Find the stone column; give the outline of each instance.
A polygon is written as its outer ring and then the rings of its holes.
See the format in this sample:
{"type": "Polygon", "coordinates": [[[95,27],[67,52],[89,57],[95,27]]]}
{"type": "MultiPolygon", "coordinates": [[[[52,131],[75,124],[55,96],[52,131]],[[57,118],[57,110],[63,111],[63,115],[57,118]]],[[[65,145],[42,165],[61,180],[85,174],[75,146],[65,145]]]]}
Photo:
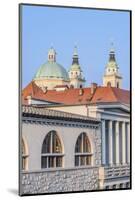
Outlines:
{"type": "Polygon", "coordinates": [[[125,122],[122,122],[122,164],[125,164],[126,162],[126,135],[125,122]]]}
{"type": "Polygon", "coordinates": [[[119,141],[119,123],[117,120],[115,128],[115,136],[116,146],[116,150],[115,155],[116,153],[115,158],[116,164],[119,165],[120,159],[119,155],[120,155],[119,141]]]}
{"type": "Polygon", "coordinates": [[[130,123],[127,123],[127,163],[130,164],[130,123]]]}
{"type": "Polygon", "coordinates": [[[103,120],[102,123],[102,164],[105,165],[106,163],[106,133],[105,124],[105,120],[103,120]]]}
{"type": "Polygon", "coordinates": [[[109,127],[107,128],[109,128],[108,132],[109,142],[108,140],[109,144],[109,165],[112,165],[113,163],[113,146],[112,133],[113,135],[112,127],[113,129],[112,125],[112,121],[109,121],[109,127]]]}

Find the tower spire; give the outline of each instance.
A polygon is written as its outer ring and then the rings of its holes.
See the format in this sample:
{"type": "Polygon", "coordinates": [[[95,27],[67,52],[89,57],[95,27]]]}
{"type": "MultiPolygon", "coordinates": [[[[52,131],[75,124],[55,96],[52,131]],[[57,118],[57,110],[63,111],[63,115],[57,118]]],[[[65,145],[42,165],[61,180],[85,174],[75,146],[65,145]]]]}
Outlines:
{"type": "Polygon", "coordinates": [[[114,43],[112,41],[111,43],[111,48],[109,54],[109,62],[114,61],[112,62],[116,62],[115,55],[114,43]]]}
{"type": "Polygon", "coordinates": [[[83,73],[79,64],[79,59],[78,55],[77,46],[74,46],[72,61],[72,64],[69,71],[70,85],[74,86],[74,88],[79,88],[83,87],[85,82],[85,78],[83,77],[83,73]]]}
{"type": "Polygon", "coordinates": [[[73,55],[72,65],[75,64],[79,65],[79,60],[78,55],[77,46],[75,44],[74,48],[73,55]]]}

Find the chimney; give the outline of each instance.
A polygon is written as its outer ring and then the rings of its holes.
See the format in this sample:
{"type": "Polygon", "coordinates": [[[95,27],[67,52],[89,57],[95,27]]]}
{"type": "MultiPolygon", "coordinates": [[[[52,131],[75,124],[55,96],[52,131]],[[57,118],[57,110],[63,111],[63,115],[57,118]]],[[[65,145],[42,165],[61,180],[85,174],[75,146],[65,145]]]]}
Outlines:
{"type": "Polygon", "coordinates": [[[91,83],[91,94],[94,94],[96,90],[97,86],[97,83],[91,83]]]}
{"type": "Polygon", "coordinates": [[[71,84],[70,87],[72,90],[74,87],[74,85],[71,84]]]}
{"type": "Polygon", "coordinates": [[[31,105],[32,103],[32,98],[30,94],[29,96],[27,96],[28,105],[31,105]]]}
{"type": "Polygon", "coordinates": [[[79,95],[82,96],[84,92],[84,91],[81,87],[79,90],[79,95]]]}
{"type": "Polygon", "coordinates": [[[41,88],[44,94],[48,93],[47,92],[47,87],[45,86],[41,88]]]}

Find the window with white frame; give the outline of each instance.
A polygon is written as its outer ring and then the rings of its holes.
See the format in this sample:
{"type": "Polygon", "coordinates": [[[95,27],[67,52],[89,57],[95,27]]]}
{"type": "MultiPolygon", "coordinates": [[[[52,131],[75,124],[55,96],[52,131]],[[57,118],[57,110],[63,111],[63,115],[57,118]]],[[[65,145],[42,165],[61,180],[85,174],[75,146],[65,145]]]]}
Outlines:
{"type": "Polygon", "coordinates": [[[42,148],[41,161],[41,168],[49,168],[62,167],[63,159],[62,147],[60,139],[57,134],[56,131],[50,131],[45,138],[43,142],[42,148]]]}
{"type": "Polygon", "coordinates": [[[86,133],[81,133],[78,138],[75,146],[75,166],[80,166],[91,165],[91,157],[92,159],[91,147],[90,142],[86,133]]]}

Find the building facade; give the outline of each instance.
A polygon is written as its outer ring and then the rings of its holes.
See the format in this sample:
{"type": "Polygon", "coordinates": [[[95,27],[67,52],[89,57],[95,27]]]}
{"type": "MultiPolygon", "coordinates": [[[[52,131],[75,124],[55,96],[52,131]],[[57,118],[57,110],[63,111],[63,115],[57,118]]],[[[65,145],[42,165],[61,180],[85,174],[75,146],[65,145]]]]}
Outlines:
{"type": "Polygon", "coordinates": [[[75,191],[105,190],[123,188],[130,188],[130,109],[130,91],[123,89],[121,82],[122,78],[119,73],[115,57],[115,51],[111,48],[109,56],[109,61],[105,70],[105,74],[103,78],[103,86],[98,86],[95,82],[88,87],[84,86],[85,80],[80,66],[76,46],[74,50],[72,64],[68,73],[65,69],[56,63],[56,52],[52,47],[48,54],[48,62],[39,69],[34,79],[22,90],[22,139],[21,144],[22,148],[21,181],[21,194],[46,193],[68,192],[75,191]]]}
{"type": "Polygon", "coordinates": [[[101,142],[100,121],[93,118],[57,111],[49,110],[49,109],[30,106],[23,106],[22,111],[23,115],[22,116],[22,162],[21,185],[21,193],[24,194],[45,193],[52,192],[65,192],[70,191],[95,190],[99,188],[98,177],[98,171],[101,164],[101,142]]]}

